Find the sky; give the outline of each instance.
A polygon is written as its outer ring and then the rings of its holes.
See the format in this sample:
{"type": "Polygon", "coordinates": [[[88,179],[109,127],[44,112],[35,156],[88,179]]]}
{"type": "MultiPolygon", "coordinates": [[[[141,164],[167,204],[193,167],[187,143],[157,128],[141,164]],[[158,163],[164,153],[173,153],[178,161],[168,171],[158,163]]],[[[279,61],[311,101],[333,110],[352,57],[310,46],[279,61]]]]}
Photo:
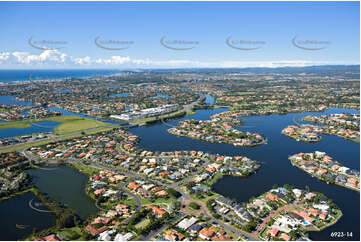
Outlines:
{"type": "Polygon", "coordinates": [[[360,64],[360,2],[144,2],[6,2],[0,2],[0,69],[121,68],[172,68],[195,67],[269,67],[338,64],[360,64]]]}

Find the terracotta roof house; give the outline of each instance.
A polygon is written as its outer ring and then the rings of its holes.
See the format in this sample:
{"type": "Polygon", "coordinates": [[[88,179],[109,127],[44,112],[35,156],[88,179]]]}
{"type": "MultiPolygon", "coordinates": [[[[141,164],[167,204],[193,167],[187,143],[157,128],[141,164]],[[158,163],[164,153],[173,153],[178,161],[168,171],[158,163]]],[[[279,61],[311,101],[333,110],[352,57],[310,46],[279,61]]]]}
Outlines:
{"type": "Polygon", "coordinates": [[[272,237],[276,237],[279,231],[280,230],[276,228],[272,228],[268,230],[267,233],[268,234],[272,237]]]}
{"type": "Polygon", "coordinates": [[[128,188],[130,188],[134,190],[136,190],[141,187],[141,186],[135,183],[136,182],[131,182],[128,184],[128,188]]]}
{"type": "Polygon", "coordinates": [[[185,236],[181,234],[174,230],[165,230],[164,233],[164,238],[170,241],[179,241],[183,239],[184,237],[185,236]]]}
{"type": "Polygon", "coordinates": [[[86,227],[86,229],[92,236],[96,236],[101,233],[105,231],[108,227],[106,226],[104,226],[98,229],[96,228],[92,225],[88,224],[86,227]]]}
{"type": "Polygon", "coordinates": [[[199,237],[203,239],[210,240],[211,238],[211,237],[215,235],[217,231],[213,228],[203,228],[203,229],[199,231],[199,237]]]}
{"type": "Polygon", "coordinates": [[[285,233],[283,233],[280,235],[280,239],[281,238],[286,241],[290,241],[291,237],[290,239],[290,236],[285,233]]]}
{"type": "Polygon", "coordinates": [[[159,217],[164,216],[162,215],[169,213],[163,209],[156,206],[151,205],[147,205],[147,207],[145,208],[151,209],[156,215],[157,216],[159,217]]]}
{"type": "Polygon", "coordinates": [[[277,196],[272,193],[268,193],[267,196],[267,198],[271,200],[272,201],[279,199],[278,198],[278,196],[277,196]]]}

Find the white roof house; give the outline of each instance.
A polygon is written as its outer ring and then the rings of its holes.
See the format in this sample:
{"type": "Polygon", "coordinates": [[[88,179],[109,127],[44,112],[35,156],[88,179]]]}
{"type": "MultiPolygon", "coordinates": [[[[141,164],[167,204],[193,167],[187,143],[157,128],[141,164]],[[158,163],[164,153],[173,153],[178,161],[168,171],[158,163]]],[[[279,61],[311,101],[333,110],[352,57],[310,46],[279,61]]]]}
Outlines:
{"type": "Polygon", "coordinates": [[[182,229],[185,230],[187,229],[191,226],[198,221],[198,219],[194,217],[192,217],[189,219],[186,218],[184,219],[180,222],[179,222],[177,226],[182,229]]]}
{"type": "Polygon", "coordinates": [[[132,233],[129,232],[123,235],[121,234],[117,234],[114,239],[114,241],[128,241],[132,239],[134,237],[132,233]]]}
{"type": "Polygon", "coordinates": [[[116,231],[114,230],[107,230],[99,234],[98,240],[103,241],[109,241],[111,239],[111,235],[116,231]]]}

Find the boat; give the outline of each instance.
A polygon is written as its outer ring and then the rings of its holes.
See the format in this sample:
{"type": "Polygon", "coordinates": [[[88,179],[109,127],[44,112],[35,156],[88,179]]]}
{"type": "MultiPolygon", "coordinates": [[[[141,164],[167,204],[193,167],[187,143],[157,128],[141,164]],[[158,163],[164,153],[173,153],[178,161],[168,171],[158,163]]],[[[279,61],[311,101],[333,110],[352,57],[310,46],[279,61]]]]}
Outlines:
{"type": "Polygon", "coordinates": [[[20,229],[24,229],[30,226],[28,225],[24,225],[16,224],[16,228],[20,229]]]}

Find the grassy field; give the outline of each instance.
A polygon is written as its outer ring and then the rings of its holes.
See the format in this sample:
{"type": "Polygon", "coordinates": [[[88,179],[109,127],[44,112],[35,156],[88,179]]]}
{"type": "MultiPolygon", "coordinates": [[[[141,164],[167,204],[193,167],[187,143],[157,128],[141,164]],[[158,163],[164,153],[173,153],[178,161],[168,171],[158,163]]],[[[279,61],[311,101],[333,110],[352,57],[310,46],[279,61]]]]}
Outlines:
{"type": "MultiPolygon", "coordinates": [[[[0,153],[12,152],[12,151],[30,148],[30,147],[42,145],[54,142],[52,139],[43,139],[45,140],[31,142],[27,143],[9,146],[1,148],[0,149],[0,153]]],[[[114,128],[120,127],[117,125],[112,125],[114,126],[105,127],[92,130],[84,132],[87,134],[92,134],[101,132],[111,130],[114,128]]],[[[74,133],[66,135],[62,135],[61,137],[57,137],[56,140],[59,141],[82,136],[81,132],[79,131],[76,133],[74,133]]]]}
{"type": "Polygon", "coordinates": [[[57,134],[64,134],[72,132],[79,131],[87,129],[99,127],[107,125],[106,123],[92,119],[73,116],[62,116],[65,118],[61,121],[55,120],[51,120],[54,121],[62,122],[60,125],[54,128],[54,132],[57,134]]]}
{"type": "Polygon", "coordinates": [[[168,198],[168,199],[163,197],[163,198],[161,197],[159,198],[157,198],[153,201],[149,200],[151,199],[145,198],[141,198],[141,202],[143,205],[154,204],[165,203],[169,203],[173,201],[176,201],[177,199],[173,197],[168,198]]]}
{"type": "Polygon", "coordinates": [[[0,129],[13,128],[25,128],[30,127],[30,122],[29,120],[26,120],[22,121],[14,121],[2,123],[0,123],[0,129]]]}
{"type": "Polygon", "coordinates": [[[32,122],[33,123],[43,121],[52,121],[58,122],[62,123],[54,128],[54,132],[58,134],[63,134],[76,131],[98,127],[106,125],[106,123],[92,119],[88,118],[84,118],[76,116],[53,116],[55,117],[51,117],[39,119],[26,120],[18,121],[4,122],[6,123],[0,123],[0,129],[13,128],[25,128],[30,127],[32,122]]]}
{"type": "Polygon", "coordinates": [[[136,230],[137,229],[141,229],[146,227],[150,222],[151,221],[147,218],[144,218],[144,219],[140,221],[140,222],[135,225],[136,230]]]}
{"type": "Polygon", "coordinates": [[[252,95],[256,93],[251,91],[246,91],[244,92],[237,92],[235,96],[252,95]]]}
{"type": "Polygon", "coordinates": [[[82,163],[77,163],[75,162],[71,164],[73,167],[81,171],[81,172],[91,176],[92,175],[95,173],[97,173],[101,170],[100,169],[87,165],[86,165],[82,163]]]}

